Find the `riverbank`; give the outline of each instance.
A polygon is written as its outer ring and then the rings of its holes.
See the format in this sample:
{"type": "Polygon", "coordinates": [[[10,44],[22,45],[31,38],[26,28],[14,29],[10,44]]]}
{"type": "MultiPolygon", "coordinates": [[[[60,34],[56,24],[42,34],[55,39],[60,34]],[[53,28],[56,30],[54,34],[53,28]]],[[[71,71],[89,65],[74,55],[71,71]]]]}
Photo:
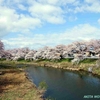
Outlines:
{"type": "Polygon", "coordinates": [[[63,61],[58,62],[54,61],[56,62],[50,61],[32,61],[28,62],[24,61],[0,61],[1,66],[2,64],[5,65],[3,64],[7,65],[14,66],[21,64],[24,66],[22,67],[26,67],[30,65],[38,66],[45,67],[50,67],[62,69],[66,70],[77,71],[85,71],[93,74],[94,75],[100,76],[100,67],[96,67],[96,60],[91,61],[88,63],[79,63],[78,65],[74,65],[70,62],[65,60],[63,61]],[[92,68],[92,71],[89,71],[89,68],[92,68]]]}
{"type": "MultiPolygon", "coordinates": [[[[28,80],[25,72],[23,69],[14,68],[8,67],[9,68],[4,69],[6,68],[1,68],[0,71],[1,72],[0,75],[0,100],[44,100],[40,97],[42,97],[42,93],[41,95],[40,93],[36,87],[33,83],[29,81],[29,78],[28,80]]],[[[0,67],[2,67],[1,65],[0,67]]]]}
{"type": "Polygon", "coordinates": [[[36,65],[36,66],[49,67],[57,68],[58,70],[58,68],[61,69],[73,71],[84,71],[89,73],[93,73],[92,74],[100,77],[100,67],[96,67],[96,62],[90,63],[81,63],[77,65],[74,65],[70,62],[50,62],[40,61],[42,62],[38,62],[36,65]],[[90,70],[89,72],[89,68],[92,68],[91,72],[90,70]]]}

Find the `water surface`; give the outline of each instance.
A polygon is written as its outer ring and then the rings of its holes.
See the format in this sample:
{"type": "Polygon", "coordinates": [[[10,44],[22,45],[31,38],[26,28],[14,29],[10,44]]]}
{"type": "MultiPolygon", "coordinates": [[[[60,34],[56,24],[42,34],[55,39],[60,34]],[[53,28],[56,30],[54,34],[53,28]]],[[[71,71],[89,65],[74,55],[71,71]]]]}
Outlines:
{"type": "MultiPolygon", "coordinates": [[[[45,81],[47,83],[48,87],[48,88],[45,94],[44,95],[45,97],[49,97],[49,96],[53,98],[56,98],[56,100],[85,100],[84,97],[84,96],[88,95],[97,96],[95,95],[100,95],[100,79],[91,75],[92,74],[85,74],[87,73],[82,74],[75,72],[67,71],[59,69],[50,68],[38,67],[30,66],[32,67],[28,67],[26,71],[27,71],[30,79],[38,86],[38,85],[41,81],[45,81]]],[[[88,100],[94,100],[94,98],[90,99],[88,100]]]]}

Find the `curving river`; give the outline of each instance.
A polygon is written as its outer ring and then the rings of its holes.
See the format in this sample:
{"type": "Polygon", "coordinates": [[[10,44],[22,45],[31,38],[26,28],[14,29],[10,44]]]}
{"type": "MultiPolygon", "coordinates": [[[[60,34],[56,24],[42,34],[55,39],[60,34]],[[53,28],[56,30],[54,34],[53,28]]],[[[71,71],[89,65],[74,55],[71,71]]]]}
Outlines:
{"type": "Polygon", "coordinates": [[[86,100],[84,99],[93,100],[98,100],[98,99],[100,100],[100,78],[95,77],[90,74],[87,74],[83,72],[79,73],[80,72],[75,72],[67,71],[59,69],[39,67],[38,67],[31,66],[26,69],[26,70],[28,73],[29,77],[36,85],[37,87],[38,85],[41,81],[45,81],[47,83],[48,87],[48,88],[45,94],[44,95],[45,97],[49,97],[49,96],[53,98],[56,98],[56,100],[86,100]]]}

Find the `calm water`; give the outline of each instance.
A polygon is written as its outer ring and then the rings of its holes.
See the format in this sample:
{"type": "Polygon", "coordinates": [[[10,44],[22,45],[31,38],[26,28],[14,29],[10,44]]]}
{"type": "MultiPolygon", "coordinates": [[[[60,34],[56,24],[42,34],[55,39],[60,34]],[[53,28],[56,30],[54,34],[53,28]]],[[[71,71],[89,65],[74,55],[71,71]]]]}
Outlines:
{"type": "MultiPolygon", "coordinates": [[[[81,74],[76,72],[66,71],[60,69],[48,68],[38,67],[30,66],[32,67],[28,67],[27,69],[28,75],[29,73],[29,77],[38,87],[39,82],[44,81],[47,83],[48,87],[48,88],[45,94],[44,93],[45,97],[51,96],[49,97],[56,98],[56,100],[88,100],[83,98],[83,97],[87,95],[91,95],[93,96],[100,95],[100,79],[92,76],[91,74],[83,74],[85,73],[81,74]]],[[[91,100],[99,100],[97,99],[91,98],[93,99],[88,99],[91,100]]],[[[100,100],[100,98],[98,99],[100,100]]]]}

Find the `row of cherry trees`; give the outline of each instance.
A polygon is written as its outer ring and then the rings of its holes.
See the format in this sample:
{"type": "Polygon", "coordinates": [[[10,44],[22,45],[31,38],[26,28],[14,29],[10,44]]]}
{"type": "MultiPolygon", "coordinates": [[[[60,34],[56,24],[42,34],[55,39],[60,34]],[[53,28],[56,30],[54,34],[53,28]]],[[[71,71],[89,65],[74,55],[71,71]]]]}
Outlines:
{"type": "Polygon", "coordinates": [[[0,57],[1,59],[4,55],[4,45],[0,40],[0,57]]]}
{"type": "Polygon", "coordinates": [[[0,58],[4,58],[10,60],[14,60],[23,59],[27,60],[28,59],[32,60],[43,59],[48,59],[52,60],[59,59],[59,60],[63,58],[74,57],[76,57],[76,55],[87,56],[92,56],[90,55],[89,54],[89,52],[95,53],[94,54],[93,56],[96,56],[100,54],[100,40],[89,40],[91,41],[86,42],[88,41],[83,41],[79,42],[81,41],[73,42],[72,44],[66,45],[58,45],[55,47],[47,47],[47,46],[38,50],[31,50],[28,48],[20,48],[14,49],[4,50],[4,45],[0,40],[0,58]]]}

